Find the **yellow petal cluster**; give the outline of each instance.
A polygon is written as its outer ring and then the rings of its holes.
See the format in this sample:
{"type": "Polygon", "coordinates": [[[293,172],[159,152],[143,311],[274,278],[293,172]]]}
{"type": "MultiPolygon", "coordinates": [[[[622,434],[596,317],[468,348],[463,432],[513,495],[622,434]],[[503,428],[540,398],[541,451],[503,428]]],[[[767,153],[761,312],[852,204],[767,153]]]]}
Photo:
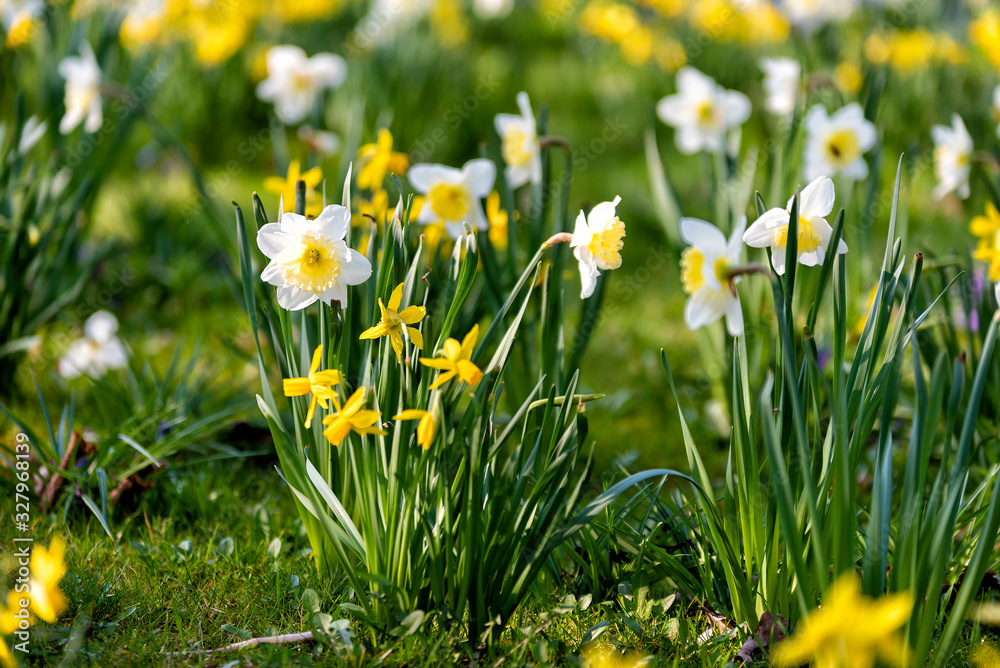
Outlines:
{"type": "Polygon", "coordinates": [[[278,176],[268,177],[264,180],[264,189],[281,196],[286,211],[294,211],[296,182],[301,179],[305,182],[306,190],[306,201],[305,214],[307,218],[314,218],[322,211],[322,201],[316,189],[323,180],[323,174],[320,167],[313,167],[302,174],[299,160],[295,159],[289,163],[287,174],[285,177],[278,176]]]}
{"type": "Polygon", "coordinates": [[[988,272],[989,280],[994,283],[1000,280],[1000,212],[992,202],[987,202],[984,215],[974,217],[970,224],[970,230],[979,240],[977,247],[973,252],[974,258],[988,263],[988,272]]]}
{"type": "Polygon", "coordinates": [[[311,427],[311,423],[318,403],[325,409],[329,408],[327,400],[335,398],[336,394],[332,387],[339,383],[340,378],[338,370],[319,370],[322,357],[322,344],[314,350],[308,375],[304,377],[283,379],[283,392],[285,397],[293,397],[311,394],[311,398],[306,419],[304,424],[307,429],[311,427]]]}
{"type": "Polygon", "coordinates": [[[470,331],[460,344],[456,339],[449,338],[445,341],[443,349],[438,352],[443,353],[443,357],[425,358],[419,358],[422,365],[442,371],[431,385],[429,389],[435,389],[457,376],[463,381],[470,385],[476,385],[482,378],[484,374],[471,360],[473,349],[478,339],[479,328],[477,323],[470,331]]]}
{"type": "Polygon", "coordinates": [[[410,326],[417,323],[425,317],[426,309],[422,306],[410,306],[400,311],[402,297],[403,283],[399,283],[392,292],[387,306],[383,304],[382,299],[378,300],[381,316],[380,321],[360,335],[360,340],[374,339],[384,336],[388,336],[399,361],[402,361],[403,339],[404,335],[419,349],[423,350],[423,341],[421,332],[417,328],[410,326]]]}

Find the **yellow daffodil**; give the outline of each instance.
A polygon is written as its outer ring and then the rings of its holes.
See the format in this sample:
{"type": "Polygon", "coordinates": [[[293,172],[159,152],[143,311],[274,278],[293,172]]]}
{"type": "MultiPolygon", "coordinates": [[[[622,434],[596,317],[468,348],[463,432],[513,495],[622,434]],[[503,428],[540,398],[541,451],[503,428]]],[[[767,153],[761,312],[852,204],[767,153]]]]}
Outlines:
{"type": "Polygon", "coordinates": [[[31,573],[29,584],[31,610],[41,619],[50,623],[55,622],[58,616],[67,606],[66,600],[58,585],[66,570],[64,561],[65,543],[60,537],[54,537],[48,548],[37,543],[32,551],[29,566],[31,573]]]}
{"type": "Polygon", "coordinates": [[[429,15],[432,28],[438,41],[448,48],[454,48],[460,46],[468,41],[470,30],[463,3],[458,0],[434,0],[429,15]]]}
{"type": "Polygon", "coordinates": [[[297,180],[304,180],[306,188],[306,205],[305,214],[307,218],[315,218],[322,209],[322,203],[318,194],[315,189],[322,182],[323,176],[321,168],[317,166],[302,173],[299,160],[295,159],[289,163],[286,177],[275,176],[266,178],[264,182],[265,190],[280,195],[283,199],[285,208],[290,211],[294,211],[295,199],[295,188],[297,180]]]}
{"type": "Polygon", "coordinates": [[[36,0],[9,1],[5,3],[0,3],[2,10],[2,16],[0,16],[0,28],[6,28],[6,46],[11,49],[15,49],[31,41],[37,27],[41,26],[41,21],[38,17],[46,8],[44,3],[36,0]]]}
{"type": "MultiPolygon", "coordinates": [[[[362,200],[358,207],[358,213],[352,216],[352,226],[357,227],[365,227],[370,224],[375,224],[380,230],[386,220],[389,209],[388,193],[383,189],[379,189],[372,193],[370,198],[362,200]]],[[[366,244],[362,243],[358,246],[364,248],[366,244]]]]}
{"type": "Polygon", "coordinates": [[[227,2],[215,1],[204,3],[194,3],[180,24],[183,34],[194,45],[195,55],[202,64],[211,66],[225,62],[235,54],[248,40],[252,32],[256,11],[252,3],[240,4],[238,8],[227,2]]]}
{"type": "Polygon", "coordinates": [[[634,655],[623,655],[609,647],[604,645],[600,646],[589,645],[584,651],[582,655],[582,664],[583,668],[637,668],[645,664],[644,658],[634,655]]]}
{"type": "Polygon", "coordinates": [[[994,648],[988,645],[984,644],[975,649],[972,659],[973,663],[980,668],[1000,668],[1000,653],[994,648]]]}
{"type": "Polygon", "coordinates": [[[379,305],[381,312],[381,321],[361,334],[359,338],[363,340],[374,339],[384,336],[388,336],[399,361],[402,361],[403,339],[404,333],[418,349],[423,349],[423,341],[421,332],[414,327],[409,326],[417,323],[427,314],[424,306],[410,306],[400,312],[399,308],[402,300],[403,283],[399,283],[392,292],[387,307],[379,298],[379,305]]]}
{"type": "Polygon", "coordinates": [[[488,197],[486,203],[486,216],[489,223],[488,237],[492,245],[499,250],[505,250],[508,246],[508,213],[500,207],[500,196],[497,191],[493,191],[488,197]]]}
{"type": "Polygon", "coordinates": [[[970,231],[979,239],[979,243],[972,257],[989,263],[989,281],[994,282],[1000,281],[1000,213],[992,202],[987,202],[985,215],[974,217],[970,224],[970,231]]]}
{"type": "Polygon", "coordinates": [[[985,11],[976,19],[969,24],[968,33],[970,41],[980,48],[994,67],[1000,70],[1000,11],[994,8],[990,8],[985,11]]]}
{"type": "Polygon", "coordinates": [[[772,663],[777,666],[799,666],[807,662],[818,668],[871,668],[877,661],[889,665],[904,665],[907,659],[908,647],[898,631],[909,620],[915,599],[908,593],[890,594],[877,601],[863,597],[860,586],[853,574],[845,574],[835,581],[826,592],[822,606],[801,622],[795,635],[776,646],[772,656],[772,663]]]}
{"type": "Polygon", "coordinates": [[[843,92],[849,95],[855,95],[860,91],[863,81],[863,75],[858,65],[848,61],[843,61],[834,68],[833,76],[833,80],[836,87],[843,92]]]}
{"type": "Polygon", "coordinates": [[[429,389],[434,389],[446,383],[457,375],[463,381],[470,385],[476,385],[482,378],[484,374],[471,360],[473,349],[478,339],[479,328],[477,323],[470,331],[460,344],[456,339],[448,338],[445,342],[442,351],[445,357],[425,358],[420,358],[421,364],[442,371],[431,385],[429,389]]]}
{"type": "Polygon", "coordinates": [[[418,443],[424,450],[428,450],[431,446],[434,440],[436,433],[436,424],[433,416],[429,411],[418,409],[406,409],[393,417],[394,420],[419,420],[417,427],[417,437],[418,443]]]}
{"type": "Polygon", "coordinates": [[[388,129],[380,128],[377,135],[377,141],[363,146],[359,149],[358,158],[360,167],[356,183],[361,190],[381,191],[387,171],[400,176],[404,175],[409,168],[409,160],[407,154],[392,151],[393,143],[393,138],[388,129]]]}
{"type": "Polygon", "coordinates": [[[339,384],[340,377],[337,370],[330,369],[320,371],[319,367],[321,362],[323,346],[319,345],[315,350],[312,358],[308,375],[304,377],[283,379],[283,386],[284,397],[296,397],[312,394],[304,425],[307,429],[311,427],[311,423],[318,403],[325,409],[329,408],[327,401],[336,395],[331,386],[339,384]]]}
{"type": "Polygon", "coordinates": [[[352,430],[361,435],[383,435],[387,433],[376,426],[381,416],[380,412],[362,408],[365,404],[365,388],[360,386],[342,407],[335,396],[330,397],[334,405],[334,412],[324,418],[323,423],[325,427],[323,434],[333,445],[338,446],[352,430]]]}
{"type": "Polygon", "coordinates": [[[345,4],[339,0],[275,0],[269,7],[270,13],[278,20],[284,22],[296,22],[311,21],[328,17],[337,13],[345,4]]]}

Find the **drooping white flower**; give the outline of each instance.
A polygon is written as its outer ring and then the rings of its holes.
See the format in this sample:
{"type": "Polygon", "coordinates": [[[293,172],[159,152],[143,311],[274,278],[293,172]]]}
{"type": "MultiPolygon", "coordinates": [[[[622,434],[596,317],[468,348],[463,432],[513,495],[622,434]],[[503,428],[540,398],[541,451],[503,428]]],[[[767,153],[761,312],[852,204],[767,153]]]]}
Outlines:
{"type": "Polygon", "coordinates": [[[864,117],[864,111],[858,103],[850,103],[828,116],[826,109],[820,104],[814,105],[806,115],[805,122],[807,136],[804,157],[804,176],[807,181],[813,181],[821,176],[832,177],[838,174],[848,179],[859,180],[868,177],[868,167],[863,155],[876,144],[876,127],[864,117]]]}
{"type": "Polygon", "coordinates": [[[371,264],[363,255],[348,247],[345,238],[349,229],[351,215],[348,209],[339,205],[329,205],[313,220],[298,214],[284,211],[279,217],[279,222],[266,224],[258,231],[257,244],[270,262],[261,274],[263,280],[277,287],[278,305],[288,310],[301,310],[319,299],[328,305],[335,301],[339,301],[342,308],[347,306],[347,287],[365,282],[372,273],[371,264]]]}
{"type": "MultiPolygon", "coordinates": [[[[832,180],[826,177],[820,177],[807,185],[801,192],[799,200],[797,243],[798,262],[806,266],[822,265],[833,230],[825,217],[832,213],[835,197],[835,189],[832,180]]],[[[749,228],[743,236],[743,240],[747,245],[759,248],[772,247],[771,261],[776,274],[783,275],[786,268],[786,250],[792,198],[785,209],[773,208],[761,215],[749,228]]],[[[840,238],[837,251],[840,255],[849,251],[844,240],[840,238]]]]}
{"type": "Polygon", "coordinates": [[[582,210],[578,215],[570,244],[578,261],[581,275],[581,298],[587,298],[593,294],[601,270],[612,270],[621,266],[622,261],[620,253],[625,235],[625,225],[616,214],[616,207],[622,199],[617,195],[613,201],[598,204],[586,216],[582,210]]]}
{"type": "Polygon", "coordinates": [[[729,271],[740,264],[743,234],[746,227],[746,217],[742,218],[728,241],[722,231],[711,223],[695,218],[682,218],[680,222],[680,235],[688,245],[681,254],[681,277],[683,289],[689,296],[684,309],[685,324],[693,330],[715,322],[725,316],[727,329],[732,337],[743,335],[744,324],[740,301],[736,286],[741,277],[730,278],[729,271]]]}
{"type": "Polygon", "coordinates": [[[511,188],[516,188],[529,182],[536,184],[541,182],[541,174],[542,168],[539,141],[537,135],[536,123],[527,93],[521,91],[517,96],[517,103],[520,111],[520,115],[498,114],[495,118],[495,127],[502,141],[502,151],[506,165],[505,172],[506,179],[511,188]]]}
{"type": "Polygon", "coordinates": [[[790,23],[803,32],[807,34],[811,33],[819,27],[828,23],[846,20],[861,3],[857,0],[782,0],[781,6],[790,23]]]}
{"type": "Polygon", "coordinates": [[[797,102],[801,85],[801,65],[798,61],[788,58],[771,58],[765,57],[760,60],[760,66],[764,73],[763,85],[766,95],[765,106],[768,111],[779,116],[788,116],[794,112],[797,102]]]}
{"type": "Polygon", "coordinates": [[[742,93],[725,89],[708,76],[687,65],[679,71],[677,77],[677,93],[663,98],[657,103],[656,112],[661,121],[675,128],[675,140],[680,151],[687,154],[693,154],[702,150],[719,151],[725,149],[727,132],[742,125],[750,116],[751,106],[749,99],[742,93]]]}
{"type": "Polygon", "coordinates": [[[61,120],[59,129],[62,134],[69,134],[83,121],[85,132],[94,133],[102,126],[103,120],[102,101],[100,91],[101,72],[92,49],[85,40],[80,47],[80,57],[71,56],[63,59],[58,68],[61,76],[66,80],[65,97],[65,114],[61,120]]]}
{"type": "Polygon", "coordinates": [[[998,123],[996,131],[997,136],[1000,137],[1000,84],[993,90],[992,103],[992,110],[994,121],[998,123]]]}
{"type": "Polygon", "coordinates": [[[475,230],[487,230],[489,225],[483,210],[481,200],[490,194],[496,177],[496,165],[488,159],[475,159],[468,162],[460,169],[437,164],[416,164],[408,170],[407,177],[414,189],[427,196],[416,221],[425,224],[443,222],[450,237],[457,238],[463,231],[463,222],[475,230]]]}
{"type": "Polygon", "coordinates": [[[304,143],[308,150],[321,156],[328,157],[335,154],[340,150],[341,140],[339,136],[332,132],[315,129],[308,125],[303,125],[298,128],[297,134],[300,140],[304,143]]]}
{"type": "Polygon", "coordinates": [[[47,122],[38,120],[38,117],[33,115],[27,119],[23,127],[18,146],[18,153],[23,156],[31,150],[45,134],[47,129],[47,122]]]}
{"type": "Polygon", "coordinates": [[[333,53],[318,53],[310,58],[301,47],[290,45],[280,45],[269,48],[266,56],[267,76],[257,87],[257,95],[261,100],[273,102],[276,114],[283,123],[293,125],[305,119],[319,96],[325,89],[338,87],[346,77],[347,67],[343,58],[333,53]]]}
{"type": "Polygon", "coordinates": [[[947,194],[954,191],[962,199],[968,198],[970,194],[969,176],[971,167],[970,160],[973,149],[972,140],[961,117],[957,114],[952,114],[952,126],[934,125],[930,131],[935,145],[935,173],[938,183],[933,192],[934,197],[940,200],[947,194]]]}
{"type": "Polygon", "coordinates": [[[117,336],[118,322],[115,316],[106,310],[100,310],[91,315],[84,324],[84,337],[75,340],[57,363],[57,371],[64,379],[73,379],[83,375],[96,379],[104,374],[107,370],[123,368],[127,363],[127,354],[124,346],[117,336]]]}

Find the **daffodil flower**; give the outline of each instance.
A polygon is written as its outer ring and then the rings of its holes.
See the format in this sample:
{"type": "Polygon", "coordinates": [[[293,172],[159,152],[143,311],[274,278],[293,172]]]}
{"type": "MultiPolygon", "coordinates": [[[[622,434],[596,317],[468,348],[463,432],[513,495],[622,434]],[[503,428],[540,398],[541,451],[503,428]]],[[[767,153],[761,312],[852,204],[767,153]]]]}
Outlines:
{"type": "Polygon", "coordinates": [[[100,129],[103,123],[102,99],[100,92],[101,71],[93,51],[89,44],[85,40],[80,47],[80,57],[71,56],[62,60],[59,66],[59,73],[66,80],[65,103],[66,112],[60,122],[59,129],[62,134],[69,134],[82,122],[86,132],[93,133],[100,129]]]}
{"type": "Polygon", "coordinates": [[[292,311],[302,309],[319,300],[329,305],[335,300],[346,308],[348,295],[347,286],[364,283],[372,275],[371,263],[360,253],[348,247],[345,239],[350,221],[350,211],[341,205],[329,205],[313,220],[297,214],[284,211],[279,222],[269,223],[260,228],[257,237],[258,246],[270,262],[261,274],[261,279],[277,287],[278,304],[283,308],[292,311]]]}
{"type": "Polygon", "coordinates": [[[285,397],[296,397],[311,394],[311,397],[304,425],[307,429],[311,427],[312,420],[318,403],[325,409],[329,408],[327,400],[335,396],[332,386],[339,384],[340,378],[339,372],[333,369],[319,370],[322,357],[323,346],[319,345],[314,352],[307,377],[289,378],[283,380],[283,392],[285,397]]]}
{"type": "Polygon", "coordinates": [[[804,122],[807,135],[804,157],[804,177],[809,182],[823,176],[832,177],[839,174],[848,179],[859,180],[868,177],[868,167],[863,155],[876,144],[876,131],[874,125],[865,118],[863,109],[856,103],[851,103],[829,116],[822,104],[814,105],[807,114],[804,122]]]}
{"type": "MultiPolygon", "coordinates": [[[[826,177],[819,177],[804,188],[799,199],[797,245],[797,261],[806,266],[822,265],[833,230],[825,218],[832,212],[835,198],[835,189],[832,180],[826,177]]],[[[793,199],[789,199],[786,209],[774,208],[767,211],[758,218],[742,236],[747,245],[758,248],[771,247],[772,251],[771,261],[776,273],[782,276],[786,269],[786,251],[790,211],[793,199]]],[[[837,253],[842,254],[849,252],[844,240],[840,238],[837,253]]]]}
{"type": "Polygon", "coordinates": [[[393,138],[389,130],[381,127],[378,131],[376,143],[365,144],[360,148],[358,154],[359,170],[357,178],[357,184],[359,189],[376,191],[381,189],[387,172],[401,176],[406,173],[409,167],[409,160],[407,154],[392,151],[393,143],[393,138]]]}
{"type": "Polygon", "coordinates": [[[31,608],[40,619],[50,623],[55,622],[58,616],[66,607],[66,599],[59,587],[59,583],[66,571],[64,560],[65,542],[58,536],[51,541],[49,548],[37,543],[32,550],[29,565],[31,573],[29,584],[31,608]]]}
{"type": "Polygon", "coordinates": [[[765,108],[772,113],[779,116],[790,116],[794,111],[799,97],[801,85],[801,65],[798,61],[788,58],[765,58],[760,59],[760,66],[764,73],[763,87],[766,94],[765,108]]]}
{"type": "Polygon", "coordinates": [[[282,201],[294,207],[296,199],[296,182],[302,180],[305,184],[305,215],[310,218],[316,217],[322,209],[322,203],[316,189],[323,180],[323,173],[319,166],[313,167],[302,174],[299,160],[293,159],[289,164],[286,177],[275,176],[264,178],[264,189],[268,191],[279,195],[282,201]]]}
{"type": "Polygon", "coordinates": [[[406,409],[393,417],[394,420],[419,420],[417,427],[417,439],[418,443],[424,450],[428,450],[433,443],[436,433],[436,424],[433,415],[428,411],[420,409],[406,409]]]}
{"type": "Polygon", "coordinates": [[[582,210],[578,215],[570,244],[578,261],[581,277],[581,298],[587,298],[593,294],[601,270],[612,270],[620,267],[622,261],[620,253],[625,235],[625,225],[616,214],[616,207],[622,199],[617,195],[613,201],[601,203],[594,207],[587,216],[582,210]]]}
{"type": "Polygon", "coordinates": [[[857,7],[861,4],[860,0],[838,0],[831,2],[825,2],[821,0],[783,0],[781,6],[789,22],[802,32],[808,35],[815,31],[819,27],[828,23],[845,21],[857,7]]]}
{"type": "Polygon", "coordinates": [[[540,148],[535,120],[527,93],[521,91],[517,96],[517,104],[520,111],[520,115],[498,114],[495,118],[495,126],[502,142],[502,153],[506,164],[505,175],[508,185],[513,189],[530,182],[535,184],[540,183],[542,170],[540,148]]]}
{"type": "Polygon", "coordinates": [[[487,198],[486,205],[486,214],[489,224],[488,238],[493,246],[499,250],[505,250],[508,246],[509,241],[508,234],[508,214],[500,205],[500,196],[497,191],[493,191],[487,198]]]}
{"type": "Polygon", "coordinates": [[[381,319],[378,323],[361,334],[360,340],[374,339],[388,335],[399,362],[402,360],[403,339],[404,333],[418,349],[423,349],[423,341],[421,332],[414,327],[409,326],[417,323],[427,314],[424,306],[410,306],[400,312],[399,308],[402,300],[403,282],[392,291],[387,307],[383,303],[380,297],[378,301],[381,312],[381,319]]]}
{"type": "Polygon", "coordinates": [[[938,183],[933,192],[934,197],[939,200],[949,193],[954,191],[962,200],[970,196],[969,174],[971,169],[970,160],[973,149],[973,142],[961,117],[957,114],[952,115],[952,127],[937,125],[932,126],[931,133],[935,148],[935,173],[938,183]]]}
{"type": "Polygon", "coordinates": [[[492,161],[485,159],[475,159],[466,163],[462,170],[435,164],[418,164],[409,169],[407,177],[416,191],[427,196],[417,216],[417,222],[427,224],[443,222],[450,236],[456,238],[464,231],[463,223],[477,230],[488,230],[488,224],[480,202],[492,191],[496,174],[496,167],[492,161]]]}
{"type": "Polygon", "coordinates": [[[27,619],[15,617],[22,609],[20,603],[23,598],[28,598],[25,594],[10,590],[7,595],[6,606],[0,601],[0,665],[4,668],[18,668],[19,664],[15,657],[3,637],[9,636],[19,629],[22,621],[30,627],[36,623],[36,619],[29,609],[27,619]]]}
{"type": "Polygon", "coordinates": [[[771,655],[772,665],[788,667],[799,666],[809,662],[818,667],[835,668],[841,666],[851,666],[855,668],[871,668],[878,661],[885,665],[901,666],[906,664],[909,650],[902,636],[898,633],[912,614],[914,599],[910,593],[888,594],[878,601],[862,596],[858,581],[853,574],[844,574],[831,585],[824,596],[822,607],[807,616],[800,624],[795,635],[776,645],[771,655]]]}
{"type": "Polygon", "coordinates": [[[6,46],[12,50],[29,42],[35,32],[38,17],[45,9],[45,2],[41,0],[6,0],[0,3],[0,23],[6,31],[6,46]]]}
{"type": "Polygon", "coordinates": [[[970,224],[970,231],[979,238],[979,244],[973,252],[973,258],[989,263],[989,280],[995,282],[1000,280],[1000,213],[992,202],[987,202],[985,215],[974,217],[970,224]]]}
{"type": "Polygon", "coordinates": [[[334,412],[324,417],[323,422],[325,426],[323,434],[333,445],[338,446],[349,433],[353,431],[361,435],[383,435],[387,433],[376,426],[381,416],[378,411],[362,408],[365,404],[365,387],[359,387],[341,407],[335,395],[331,397],[334,407],[334,412]]]}
{"type": "Polygon", "coordinates": [[[310,58],[299,46],[279,45],[269,49],[267,53],[267,78],[258,85],[256,92],[259,99],[274,102],[276,115],[284,124],[295,125],[305,119],[323,90],[339,86],[346,77],[347,69],[344,59],[333,53],[318,53],[310,58]]]}
{"type": "Polygon", "coordinates": [[[445,357],[419,358],[422,365],[442,371],[431,385],[429,389],[434,389],[446,383],[456,376],[469,385],[477,385],[485,374],[471,360],[473,349],[478,339],[479,328],[478,324],[473,326],[461,343],[451,337],[445,341],[442,351],[445,357]]]}
{"type": "Polygon", "coordinates": [[[695,218],[682,218],[680,222],[680,233],[683,240],[690,245],[682,252],[680,263],[683,291],[689,295],[684,311],[685,324],[693,330],[715,322],[725,315],[727,328],[731,336],[741,336],[744,330],[744,321],[736,284],[741,278],[729,276],[729,271],[739,265],[742,248],[742,236],[747,222],[744,216],[728,241],[720,229],[711,223],[695,218]]]}
{"type": "Polygon", "coordinates": [[[57,366],[58,373],[64,378],[71,380],[83,375],[93,378],[99,378],[108,370],[124,368],[127,363],[127,352],[121,341],[116,335],[119,325],[114,315],[104,309],[91,315],[84,324],[84,337],[74,341],[60,359],[57,366]]]}
{"type": "Polygon", "coordinates": [[[663,98],[657,103],[656,112],[661,121],[675,128],[675,140],[680,151],[686,154],[693,154],[703,150],[722,151],[725,146],[727,132],[742,125],[750,117],[751,107],[750,100],[743,93],[725,89],[708,76],[690,66],[686,66],[679,71],[677,77],[677,93],[663,98]]]}

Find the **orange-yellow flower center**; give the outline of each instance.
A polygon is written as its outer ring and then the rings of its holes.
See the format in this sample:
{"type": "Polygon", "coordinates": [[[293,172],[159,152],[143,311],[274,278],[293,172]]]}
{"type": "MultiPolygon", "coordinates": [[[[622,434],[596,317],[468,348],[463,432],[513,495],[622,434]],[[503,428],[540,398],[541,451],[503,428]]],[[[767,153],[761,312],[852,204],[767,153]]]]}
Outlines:
{"type": "MultiPolygon", "coordinates": [[[[687,247],[682,253],[680,262],[682,287],[685,293],[692,295],[702,288],[705,284],[704,273],[703,274],[705,258],[702,252],[694,247],[687,247]]],[[[725,257],[720,257],[713,263],[713,271],[720,285],[729,280],[729,263],[725,257]]]]}
{"type": "Polygon", "coordinates": [[[286,283],[305,291],[318,293],[332,287],[340,273],[341,265],[338,259],[334,242],[326,238],[311,234],[303,237],[300,249],[290,249],[288,256],[281,264],[282,272],[286,283]]]}
{"type": "Polygon", "coordinates": [[[510,130],[504,135],[502,149],[504,160],[508,165],[516,167],[524,167],[530,163],[532,156],[532,152],[524,146],[528,140],[528,134],[519,129],[515,128],[510,130]]]}
{"type": "Polygon", "coordinates": [[[831,165],[839,169],[846,166],[858,158],[861,154],[860,147],[856,133],[849,129],[841,129],[830,134],[827,138],[825,149],[826,156],[831,165]]]}
{"type": "Polygon", "coordinates": [[[589,249],[597,261],[599,267],[607,270],[619,268],[622,262],[620,252],[623,247],[623,239],[626,235],[624,223],[616,216],[607,224],[605,228],[594,234],[589,245],[589,249]]]}

